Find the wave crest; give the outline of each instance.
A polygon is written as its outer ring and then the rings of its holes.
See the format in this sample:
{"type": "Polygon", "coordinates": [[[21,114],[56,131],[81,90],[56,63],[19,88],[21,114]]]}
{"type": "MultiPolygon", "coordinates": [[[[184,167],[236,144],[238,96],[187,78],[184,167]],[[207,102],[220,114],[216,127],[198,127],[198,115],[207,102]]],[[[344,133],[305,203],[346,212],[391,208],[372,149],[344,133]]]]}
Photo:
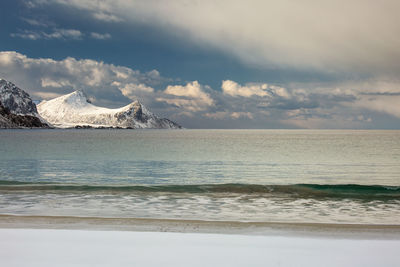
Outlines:
{"type": "Polygon", "coordinates": [[[0,181],[0,191],[70,191],[86,193],[95,192],[126,193],[171,193],[204,194],[220,194],[225,196],[231,194],[259,194],[267,197],[268,195],[301,198],[322,198],[326,197],[337,198],[348,198],[377,199],[385,198],[396,199],[400,199],[400,186],[372,185],[344,184],[304,184],[282,185],[239,184],[205,184],[183,185],[122,185],[118,186],[112,185],[87,185],[65,184],[43,183],[35,183],[11,181],[0,181]]]}

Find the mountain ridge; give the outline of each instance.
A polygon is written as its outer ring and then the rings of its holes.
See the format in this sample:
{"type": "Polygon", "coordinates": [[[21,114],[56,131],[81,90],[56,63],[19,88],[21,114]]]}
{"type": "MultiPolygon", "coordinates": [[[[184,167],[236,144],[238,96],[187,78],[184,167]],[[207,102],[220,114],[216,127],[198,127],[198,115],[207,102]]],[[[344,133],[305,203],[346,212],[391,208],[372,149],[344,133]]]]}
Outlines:
{"type": "Polygon", "coordinates": [[[149,128],[158,129],[179,129],[183,127],[168,119],[160,118],[151,112],[137,100],[123,107],[112,109],[93,105],[88,99],[85,93],[81,89],[71,93],[58,97],[54,99],[40,102],[37,106],[39,114],[53,125],[57,127],[64,128],[79,127],[86,128],[90,127],[95,128],[113,127],[120,128],[145,129],[149,128]]]}
{"type": "Polygon", "coordinates": [[[21,89],[11,82],[7,81],[4,79],[0,79],[0,128],[49,128],[51,127],[38,113],[36,106],[33,102],[28,93],[21,89]]]}

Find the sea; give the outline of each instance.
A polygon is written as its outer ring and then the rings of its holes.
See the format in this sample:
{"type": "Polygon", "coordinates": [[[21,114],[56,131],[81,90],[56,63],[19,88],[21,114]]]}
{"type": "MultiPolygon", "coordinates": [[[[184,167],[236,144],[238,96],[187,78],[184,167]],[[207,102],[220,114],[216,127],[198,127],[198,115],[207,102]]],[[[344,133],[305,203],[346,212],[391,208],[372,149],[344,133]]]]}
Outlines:
{"type": "Polygon", "coordinates": [[[48,129],[32,130],[0,130],[0,215],[58,216],[112,218],[143,218],[218,221],[269,222],[398,225],[400,221],[400,131],[379,130],[148,130],[98,129],[48,129]]]}

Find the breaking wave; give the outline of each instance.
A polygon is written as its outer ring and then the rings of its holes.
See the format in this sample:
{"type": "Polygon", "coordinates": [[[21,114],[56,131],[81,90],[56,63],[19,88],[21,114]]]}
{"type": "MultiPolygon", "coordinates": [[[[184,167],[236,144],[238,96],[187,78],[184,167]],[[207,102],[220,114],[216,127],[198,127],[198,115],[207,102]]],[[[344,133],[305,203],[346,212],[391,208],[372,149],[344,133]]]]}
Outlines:
{"type": "Polygon", "coordinates": [[[42,183],[19,182],[13,181],[0,181],[0,191],[70,191],[86,193],[94,192],[123,193],[166,193],[209,194],[220,194],[224,195],[235,194],[259,194],[265,196],[272,195],[275,197],[314,198],[349,198],[372,199],[400,199],[400,186],[372,185],[346,184],[304,184],[282,185],[237,184],[205,184],[183,185],[123,185],[119,186],[111,185],[90,185],[68,184],[42,183]]]}

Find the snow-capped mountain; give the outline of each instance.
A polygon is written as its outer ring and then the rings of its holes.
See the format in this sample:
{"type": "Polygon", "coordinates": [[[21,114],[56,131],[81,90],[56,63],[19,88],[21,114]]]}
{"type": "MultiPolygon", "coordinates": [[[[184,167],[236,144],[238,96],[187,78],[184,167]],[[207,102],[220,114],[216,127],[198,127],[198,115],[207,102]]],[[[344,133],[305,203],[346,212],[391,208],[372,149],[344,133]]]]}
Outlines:
{"type": "Polygon", "coordinates": [[[39,114],[45,119],[53,125],[57,127],[65,128],[81,126],[88,126],[96,128],[103,127],[111,127],[132,128],[136,129],[143,128],[150,128],[177,129],[182,127],[169,119],[160,118],[146,109],[138,100],[128,105],[117,109],[112,109],[96,106],[90,103],[85,94],[81,91],[76,91],[69,94],[47,101],[43,101],[37,105],[39,114]]]}
{"type": "Polygon", "coordinates": [[[23,127],[36,128],[48,128],[49,126],[46,121],[39,116],[36,106],[30,97],[26,92],[19,88],[14,84],[3,79],[0,79],[0,128],[19,128],[23,127]]]}
{"type": "Polygon", "coordinates": [[[25,115],[38,116],[38,114],[36,106],[33,102],[28,93],[19,88],[14,84],[3,79],[0,79],[0,100],[4,107],[8,109],[12,113],[18,115],[25,115]]]}

